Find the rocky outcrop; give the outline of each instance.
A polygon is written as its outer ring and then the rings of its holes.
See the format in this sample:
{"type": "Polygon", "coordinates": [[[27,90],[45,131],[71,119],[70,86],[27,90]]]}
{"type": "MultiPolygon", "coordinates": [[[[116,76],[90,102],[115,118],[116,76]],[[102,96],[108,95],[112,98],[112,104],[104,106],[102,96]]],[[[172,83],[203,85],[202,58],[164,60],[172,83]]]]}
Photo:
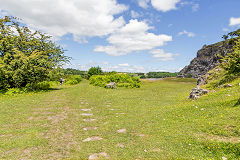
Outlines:
{"type": "Polygon", "coordinates": [[[192,99],[193,100],[199,98],[201,98],[199,97],[205,94],[209,93],[209,91],[208,90],[199,88],[199,86],[196,87],[198,88],[193,88],[188,98],[188,99],[192,99]]]}
{"type": "Polygon", "coordinates": [[[219,55],[223,56],[227,56],[225,55],[230,52],[233,47],[233,45],[230,45],[226,42],[220,42],[215,44],[214,44],[206,46],[206,45],[201,49],[197,52],[197,57],[192,60],[189,65],[185,67],[179,72],[178,77],[189,77],[198,78],[204,75],[210,70],[214,68],[218,65],[220,59],[219,55]]]}

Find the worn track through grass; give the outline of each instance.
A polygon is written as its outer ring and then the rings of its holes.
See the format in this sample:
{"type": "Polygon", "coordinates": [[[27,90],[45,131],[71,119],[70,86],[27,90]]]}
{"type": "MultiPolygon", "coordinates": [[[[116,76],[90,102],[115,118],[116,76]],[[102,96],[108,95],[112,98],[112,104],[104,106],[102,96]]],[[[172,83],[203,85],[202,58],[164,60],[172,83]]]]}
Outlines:
{"type": "Polygon", "coordinates": [[[238,139],[239,121],[239,107],[234,107],[236,97],[239,96],[238,88],[223,90],[221,95],[213,93],[194,102],[185,100],[191,88],[195,86],[195,82],[184,82],[172,79],[153,82],[144,82],[142,88],[138,89],[123,89],[109,90],[97,87],[89,86],[86,80],[79,85],[68,87],[64,86],[61,90],[57,90],[43,93],[26,94],[13,97],[1,97],[0,108],[0,159],[94,159],[98,158],[105,159],[190,159],[217,159],[225,157],[236,159],[238,152],[234,152],[229,149],[224,150],[220,149],[216,150],[214,147],[225,147],[231,144],[234,149],[240,143],[231,141],[238,139]],[[224,94],[231,94],[231,97],[225,98],[224,94]]]}

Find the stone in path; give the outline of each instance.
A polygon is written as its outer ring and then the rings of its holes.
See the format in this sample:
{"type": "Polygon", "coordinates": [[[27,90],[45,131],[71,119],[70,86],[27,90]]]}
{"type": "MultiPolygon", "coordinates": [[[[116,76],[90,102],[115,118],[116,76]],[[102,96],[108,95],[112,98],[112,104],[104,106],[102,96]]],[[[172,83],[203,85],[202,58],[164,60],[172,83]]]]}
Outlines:
{"type": "Polygon", "coordinates": [[[96,127],[86,127],[82,129],[85,131],[90,130],[96,130],[98,128],[96,127]]]}
{"type": "Polygon", "coordinates": [[[89,137],[83,140],[83,142],[96,141],[104,139],[103,138],[96,136],[94,137],[89,137]]]}
{"type": "Polygon", "coordinates": [[[119,109],[108,109],[113,111],[116,110],[121,110],[119,109]]]}
{"type": "Polygon", "coordinates": [[[116,145],[119,147],[122,148],[126,147],[123,145],[125,144],[120,143],[116,145]]]}
{"type": "Polygon", "coordinates": [[[91,155],[90,155],[88,159],[90,160],[94,160],[102,158],[101,159],[103,158],[108,159],[109,157],[109,155],[105,152],[101,152],[103,153],[95,153],[91,155]]]}
{"type": "Polygon", "coordinates": [[[83,121],[87,122],[91,122],[97,120],[95,119],[83,119],[83,121]]]}
{"type": "Polygon", "coordinates": [[[83,111],[91,111],[93,109],[80,109],[83,111]]]}
{"type": "Polygon", "coordinates": [[[116,113],[117,115],[124,114],[126,113],[116,113]]]}
{"type": "Polygon", "coordinates": [[[119,133],[126,133],[127,130],[124,128],[125,129],[120,129],[116,131],[119,133]]]}
{"type": "Polygon", "coordinates": [[[93,114],[91,113],[83,113],[80,115],[85,116],[93,116],[93,114]]]}

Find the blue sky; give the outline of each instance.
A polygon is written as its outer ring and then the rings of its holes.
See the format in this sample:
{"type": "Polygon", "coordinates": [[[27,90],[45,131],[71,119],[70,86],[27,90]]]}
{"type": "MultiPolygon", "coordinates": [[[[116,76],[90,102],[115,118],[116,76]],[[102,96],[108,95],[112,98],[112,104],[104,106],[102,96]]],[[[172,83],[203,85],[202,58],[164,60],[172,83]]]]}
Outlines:
{"type": "Polygon", "coordinates": [[[240,0],[40,0],[0,0],[0,12],[1,16],[8,15],[16,16],[22,19],[23,23],[27,25],[33,30],[40,30],[45,33],[52,35],[54,40],[67,50],[66,55],[72,57],[71,64],[64,66],[83,70],[87,70],[93,66],[100,66],[103,70],[108,71],[146,72],[153,71],[166,71],[175,72],[180,70],[195,57],[198,50],[205,44],[211,44],[222,40],[221,36],[240,27],[240,12],[239,8],[240,4],[240,0]]]}

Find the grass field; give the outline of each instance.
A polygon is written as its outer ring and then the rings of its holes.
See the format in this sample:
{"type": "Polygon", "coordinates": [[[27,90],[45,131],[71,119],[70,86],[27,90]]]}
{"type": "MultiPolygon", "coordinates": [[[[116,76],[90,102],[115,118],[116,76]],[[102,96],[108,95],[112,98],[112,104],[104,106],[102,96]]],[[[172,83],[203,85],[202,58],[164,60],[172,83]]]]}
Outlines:
{"type": "Polygon", "coordinates": [[[87,81],[83,81],[79,85],[71,86],[64,86],[58,89],[47,92],[22,94],[15,96],[0,96],[0,159],[92,159],[96,158],[105,159],[200,159],[240,159],[240,106],[235,104],[240,96],[240,88],[235,81],[233,87],[219,90],[218,92],[213,92],[195,101],[185,100],[191,89],[196,86],[196,82],[191,80],[166,79],[152,82],[144,81],[140,89],[106,89],[98,87],[90,86],[87,81]]]}

